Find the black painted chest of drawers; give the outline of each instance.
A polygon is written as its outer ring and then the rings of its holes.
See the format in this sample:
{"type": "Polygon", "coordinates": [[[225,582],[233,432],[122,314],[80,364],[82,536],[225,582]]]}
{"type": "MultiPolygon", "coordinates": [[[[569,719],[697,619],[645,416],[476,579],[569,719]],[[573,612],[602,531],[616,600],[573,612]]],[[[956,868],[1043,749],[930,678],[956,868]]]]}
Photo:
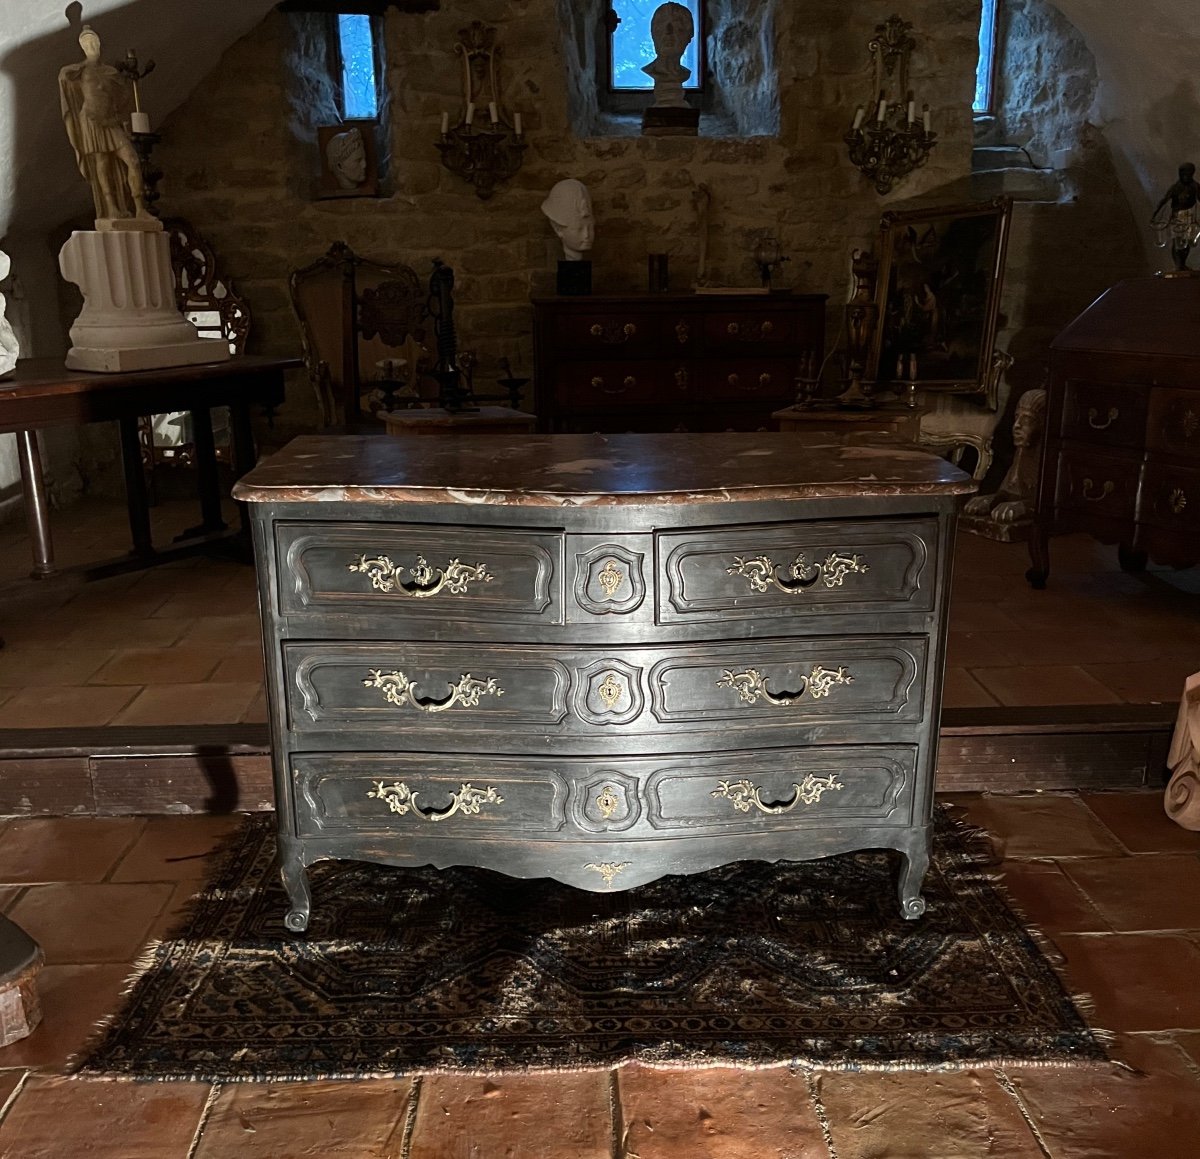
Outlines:
{"type": "Polygon", "coordinates": [[[321,858],[357,858],[404,865],[476,864],[519,877],[548,876],[591,891],[630,888],[666,874],[695,872],[740,859],[803,859],[874,847],[898,849],[906,858],[898,889],[905,916],[919,917],[927,859],[951,548],[957,503],[973,488],[967,476],[934,456],[885,448],[805,448],[786,435],[492,436],[444,439],[302,437],[244,478],[234,493],[252,504],[270,708],[282,875],[290,896],[289,929],[305,930],[311,905],[305,866],[321,858]]]}

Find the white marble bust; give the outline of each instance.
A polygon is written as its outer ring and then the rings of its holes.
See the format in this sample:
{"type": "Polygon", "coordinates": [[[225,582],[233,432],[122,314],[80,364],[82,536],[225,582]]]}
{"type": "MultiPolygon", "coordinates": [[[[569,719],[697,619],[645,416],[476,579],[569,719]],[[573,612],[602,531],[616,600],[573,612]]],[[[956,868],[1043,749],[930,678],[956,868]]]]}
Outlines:
{"type": "Polygon", "coordinates": [[[654,107],[687,107],[682,85],[691,77],[691,71],[681,63],[682,55],[695,37],[695,23],[691,12],[686,6],[672,1],[661,5],[654,13],[651,24],[651,34],[656,54],[655,60],[641,69],[654,80],[654,107]]]}
{"type": "Polygon", "coordinates": [[[353,190],[364,184],[367,176],[367,164],[365,143],[360,129],[354,126],[329,138],[325,148],[326,162],[340,189],[353,190]]]}
{"type": "Polygon", "coordinates": [[[566,260],[582,260],[585,253],[591,250],[594,242],[594,222],[592,200],[587,187],[577,179],[564,179],[553,187],[541,207],[542,212],[550,221],[562,243],[566,260]]]}
{"type": "MultiPolygon", "coordinates": [[[[3,294],[0,294],[0,380],[11,374],[19,356],[19,344],[11,325],[7,320],[5,314],[6,303],[3,294]]],[[[0,250],[0,282],[7,278],[11,267],[11,262],[7,254],[0,250]]]]}

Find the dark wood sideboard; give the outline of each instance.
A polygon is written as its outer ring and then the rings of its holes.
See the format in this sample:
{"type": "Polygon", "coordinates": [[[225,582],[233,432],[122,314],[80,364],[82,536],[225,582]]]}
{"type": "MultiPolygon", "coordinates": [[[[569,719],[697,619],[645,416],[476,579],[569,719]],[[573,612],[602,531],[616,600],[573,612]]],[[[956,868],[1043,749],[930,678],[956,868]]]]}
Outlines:
{"type": "Polygon", "coordinates": [[[535,298],[535,407],[541,430],[557,433],[588,432],[750,431],[771,429],[771,413],[795,401],[797,375],[816,372],[823,358],[826,296],[791,294],[747,295],[688,294],[535,298]]]}
{"type": "Polygon", "coordinates": [[[1044,587],[1050,570],[1049,537],[1083,531],[1106,543],[1117,544],[1123,568],[1140,571],[1149,559],[1184,568],[1200,560],[1200,276],[1135,278],[1115,285],[1065,329],[1052,345],[1052,369],[1046,416],[1046,433],[1028,580],[1036,588],[1044,587]]]}
{"type": "Polygon", "coordinates": [[[905,857],[898,890],[904,916],[918,918],[928,855],[955,511],[974,486],[967,475],[933,455],[890,448],[802,448],[787,434],[557,436],[493,434],[451,438],[299,438],[240,482],[234,494],[253,508],[282,874],[290,899],[287,928],[305,930],[311,903],[306,866],[326,858],[364,859],[399,865],[477,865],[518,877],[550,877],[593,892],[630,888],[667,874],[694,873],[740,859],[809,859],[862,848],[897,848],[905,857]]]}

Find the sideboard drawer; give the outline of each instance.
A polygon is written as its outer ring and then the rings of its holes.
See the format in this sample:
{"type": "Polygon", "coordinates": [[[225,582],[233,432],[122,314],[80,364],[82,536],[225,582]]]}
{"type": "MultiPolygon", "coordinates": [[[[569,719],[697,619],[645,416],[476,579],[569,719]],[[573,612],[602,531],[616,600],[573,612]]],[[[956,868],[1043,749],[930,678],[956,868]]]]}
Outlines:
{"type": "Polygon", "coordinates": [[[278,597],[281,614],[322,616],[334,612],[387,614],[424,621],[457,621],[495,625],[534,621],[562,623],[563,534],[556,532],[514,531],[377,523],[282,522],[277,526],[278,597]]]}
{"type": "Polygon", "coordinates": [[[794,345],[798,336],[797,317],[795,311],[764,308],[750,310],[709,312],[704,319],[706,346],[711,353],[743,354],[749,345],[760,352],[776,348],[782,352],[794,345]]]}
{"type": "Polygon", "coordinates": [[[933,606],[937,523],[933,518],[852,523],[815,522],[766,525],[741,529],[658,533],[657,544],[660,573],[658,614],[661,622],[766,618],[786,621],[787,631],[829,630],[824,615],[882,611],[929,612],[933,606]]]}
{"type": "Polygon", "coordinates": [[[1200,456],[1200,390],[1183,390],[1160,388],[1152,391],[1147,439],[1148,449],[1195,459],[1200,456]]]}
{"type": "Polygon", "coordinates": [[[820,638],[618,651],[501,645],[283,642],[289,726],[295,734],[388,734],[388,747],[436,747],[453,739],[463,744],[493,744],[508,752],[527,752],[557,738],[611,747],[630,735],[677,734],[690,745],[701,732],[720,734],[716,747],[739,746],[824,722],[853,721],[861,725],[922,720],[928,638],[917,636],[820,638]]]}
{"type": "Polygon", "coordinates": [[[1068,449],[1062,452],[1060,457],[1057,493],[1057,502],[1060,507],[1081,510],[1105,519],[1133,521],[1141,464],[1140,459],[1068,449]]]}
{"type": "Polygon", "coordinates": [[[596,362],[562,363],[557,367],[554,394],[559,403],[572,411],[603,408],[619,402],[623,407],[648,407],[687,403],[696,397],[695,374],[686,365],[650,360],[615,360],[610,362],[596,362]]]}
{"type": "Polygon", "coordinates": [[[659,345],[662,321],[656,315],[635,309],[619,309],[612,311],[562,311],[555,320],[551,336],[562,357],[573,358],[638,356],[655,352],[659,345]]]}
{"type": "Polygon", "coordinates": [[[793,402],[796,392],[797,363],[793,361],[764,359],[760,357],[739,360],[725,359],[706,362],[699,373],[699,393],[702,401],[715,403],[736,401],[793,402]]]}
{"type": "Polygon", "coordinates": [[[1146,470],[1138,516],[1139,522],[1189,535],[1200,536],[1200,469],[1190,469],[1151,461],[1146,470]]]}
{"type": "Polygon", "coordinates": [[[1147,388],[1137,385],[1089,382],[1075,380],[1067,382],[1064,400],[1061,437],[1094,445],[1141,449],[1145,435],[1147,407],[1147,388]]]}

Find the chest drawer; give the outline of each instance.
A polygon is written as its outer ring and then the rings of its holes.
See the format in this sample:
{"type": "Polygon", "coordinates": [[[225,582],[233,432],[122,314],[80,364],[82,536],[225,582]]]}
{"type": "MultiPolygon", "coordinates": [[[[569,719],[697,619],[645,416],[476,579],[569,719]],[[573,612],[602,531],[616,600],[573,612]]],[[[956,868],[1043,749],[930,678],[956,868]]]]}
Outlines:
{"type": "Polygon", "coordinates": [[[1139,459],[1081,451],[1076,447],[1063,452],[1060,458],[1057,492],[1057,502],[1060,507],[1084,511],[1106,519],[1132,521],[1135,509],[1141,464],[1139,459]]]}
{"type": "Polygon", "coordinates": [[[699,734],[709,734],[701,744],[724,748],[753,743],[785,743],[789,732],[829,722],[854,722],[858,726],[920,721],[923,714],[923,687],[928,651],[926,638],[852,637],[795,641],[762,641],[672,649],[578,650],[490,645],[283,643],[289,727],[297,735],[342,734],[349,738],[387,735],[386,747],[493,746],[500,752],[529,752],[556,741],[626,751],[630,736],[675,736],[675,746],[696,747],[699,734]]]}
{"type": "Polygon", "coordinates": [[[383,523],[343,524],[287,522],[277,525],[278,597],[281,614],[295,616],[341,613],[384,613],[417,621],[507,624],[534,621],[562,623],[563,534],[551,531],[497,531],[383,523]]]}
{"type": "Polygon", "coordinates": [[[707,349],[713,353],[739,354],[752,347],[759,354],[775,349],[784,352],[795,345],[799,336],[796,313],[789,310],[776,310],[765,308],[743,311],[719,311],[707,313],[703,321],[707,349]]]}
{"type": "Polygon", "coordinates": [[[639,361],[615,359],[611,362],[572,362],[559,364],[555,372],[555,395],[560,403],[574,410],[589,410],[618,404],[623,407],[650,407],[687,402],[698,397],[695,369],[687,364],[646,360],[639,361]]]}
{"type": "Polygon", "coordinates": [[[625,356],[642,356],[653,353],[659,348],[662,325],[658,316],[641,310],[619,308],[615,310],[578,313],[571,311],[560,311],[547,331],[550,342],[563,358],[603,359],[625,356]]]}
{"type": "Polygon", "coordinates": [[[1139,521],[1165,529],[1200,537],[1200,469],[1189,469],[1151,462],[1146,469],[1138,515],[1139,521]]]}
{"type": "Polygon", "coordinates": [[[1148,449],[1168,454],[1200,459],[1200,390],[1178,390],[1159,388],[1152,391],[1147,439],[1148,449]]]}
{"type": "Polygon", "coordinates": [[[1139,385],[1107,384],[1073,380],[1068,382],[1065,391],[1061,433],[1063,438],[1098,446],[1140,449],[1145,439],[1148,389],[1139,385]]]}
{"type": "Polygon", "coordinates": [[[791,523],[724,531],[662,532],[656,538],[661,571],[658,614],[661,623],[752,618],[776,619],[879,611],[929,612],[933,607],[937,521],[917,520],[791,523]]]}
{"type": "Polygon", "coordinates": [[[760,356],[736,360],[711,360],[701,365],[697,375],[701,400],[710,402],[761,401],[767,404],[793,400],[796,392],[796,362],[786,360],[764,358],[760,356]]]}

